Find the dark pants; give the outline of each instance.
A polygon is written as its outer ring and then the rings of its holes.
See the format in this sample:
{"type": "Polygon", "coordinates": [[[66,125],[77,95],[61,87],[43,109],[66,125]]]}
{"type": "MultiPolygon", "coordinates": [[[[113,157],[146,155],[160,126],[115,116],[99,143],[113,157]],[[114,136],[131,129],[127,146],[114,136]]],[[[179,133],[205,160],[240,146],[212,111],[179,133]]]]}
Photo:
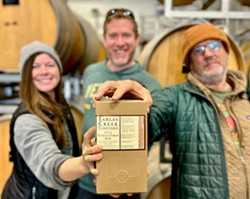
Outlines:
{"type": "MultiPolygon", "coordinates": [[[[78,194],[78,195],[76,199],[115,199],[112,196],[108,195],[98,194],[94,194],[86,191],[80,188],[79,187],[78,194]]],[[[136,193],[137,194],[134,194],[130,197],[125,194],[122,195],[118,198],[121,199],[140,199],[140,194],[136,193]]]]}

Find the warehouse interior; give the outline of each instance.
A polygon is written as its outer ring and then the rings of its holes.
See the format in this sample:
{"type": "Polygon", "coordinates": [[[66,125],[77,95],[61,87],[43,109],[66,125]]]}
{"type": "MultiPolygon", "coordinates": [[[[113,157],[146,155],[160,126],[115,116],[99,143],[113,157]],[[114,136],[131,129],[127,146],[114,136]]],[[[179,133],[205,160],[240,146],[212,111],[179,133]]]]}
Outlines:
{"type": "MultiPolygon", "coordinates": [[[[0,40],[1,45],[0,52],[0,136],[1,143],[0,148],[0,168],[1,172],[0,189],[0,196],[4,185],[11,172],[12,164],[9,160],[9,125],[12,114],[20,101],[18,96],[20,77],[18,66],[19,53],[22,46],[34,40],[41,40],[56,48],[63,63],[63,69],[64,95],[70,104],[78,128],[77,132],[81,132],[82,119],[84,115],[81,92],[82,82],[81,77],[86,66],[92,63],[104,60],[106,55],[103,45],[103,24],[106,12],[113,8],[128,8],[134,13],[138,25],[141,38],[135,57],[147,71],[157,78],[162,87],[185,81],[187,75],[183,70],[181,60],[179,56],[181,52],[180,38],[184,30],[196,23],[209,22],[224,30],[228,35],[232,49],[230,60],[233,69],[243,71],[250,82],[249,68],[250,64],[250,0],[121,0],[3,0],[0,4],[0,40]]],[[[168,143],[163,139],[153,146],[149,154],[148,161],[149,170],[148,193],[142,193],[142,199],[165,199],[169,197],[171,174],[171,155],[168,148],[168,143]]]]}

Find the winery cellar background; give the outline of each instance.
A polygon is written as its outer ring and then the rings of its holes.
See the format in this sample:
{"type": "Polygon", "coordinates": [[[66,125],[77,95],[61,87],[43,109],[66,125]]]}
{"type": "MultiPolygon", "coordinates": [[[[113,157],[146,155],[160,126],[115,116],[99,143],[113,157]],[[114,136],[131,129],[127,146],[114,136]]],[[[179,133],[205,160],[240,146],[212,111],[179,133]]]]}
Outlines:
{"type": "MultiPolygon", "coordinates": [[[[231,49],[229,61],[232,69],[243,71],[249,81],[250,53],[250,0],[131,0],[15,0],[0,0],[0,107],[0,179],[0,196],[5,182],[11,172],[12,164],[8,159],[9,149],[9,121],[18,101],[18,85],[20,78],[18,67],[18,63],[20,48],[25,44],[35,40],[41,40],[55,47],[64,65],[64,95],[70,103],[78,128],[78,133],[81,137],[81,124],[84,113],[82,108],[81,87],[81,75],[88,64],[105,59],[105,50],[102,43],[102,29],[106,12],[111,8],[124,7],[133,11],[139,26],[139,30],[141,34],[141,40],[135,55],[141,63],[143,67],[159,80],[162,86],[170,85],[184,81],[187,75],[182,71],[180,39],[184,30],[196,23],[208,21],[225,30],[230,39],[231,49]]],[[[169,161],[171,157],[168,148],[168,144],[163,140],[155,144],[150,152],[148,163],[150,172],[149,181],[149,192],[142,194],[143,198],[168,198],[169,185],[171,178],[171,165],[169,161]]]]}

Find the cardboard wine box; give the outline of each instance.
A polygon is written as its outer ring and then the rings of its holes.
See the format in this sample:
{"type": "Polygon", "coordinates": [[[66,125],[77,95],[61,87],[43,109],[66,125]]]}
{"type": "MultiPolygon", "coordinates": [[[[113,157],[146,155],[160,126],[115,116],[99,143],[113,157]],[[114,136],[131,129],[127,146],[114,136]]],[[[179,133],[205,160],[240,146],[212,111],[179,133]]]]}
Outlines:
{"type": "Polygon", "coordinates": [[[130,193],[147,192],[147,103],[141,100],[120,100],[116,102],[107,99],[96,102],[96,130],[97,144],[103,145],[103,159],[97,162],[96,166],[99,171],[96,184],[97,189],[97,193],[130,193]]]}

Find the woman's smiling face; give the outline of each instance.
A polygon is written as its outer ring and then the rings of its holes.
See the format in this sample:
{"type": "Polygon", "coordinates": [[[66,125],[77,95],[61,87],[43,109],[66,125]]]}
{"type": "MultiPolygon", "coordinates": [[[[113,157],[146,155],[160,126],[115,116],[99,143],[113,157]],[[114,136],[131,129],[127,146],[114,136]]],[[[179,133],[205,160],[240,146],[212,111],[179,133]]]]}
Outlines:
{"type": "Polygon", "coordinates": [[[42,54],[37,55],[34,61],[32,69],[32,79],[35,86],[40,92],[43,92],[54,98],[55,93],[54,90],[60,82],[60,78],[61,78],[59,69],[58,65],[54,59],[46,53],[42,53],[42,54]]]}

